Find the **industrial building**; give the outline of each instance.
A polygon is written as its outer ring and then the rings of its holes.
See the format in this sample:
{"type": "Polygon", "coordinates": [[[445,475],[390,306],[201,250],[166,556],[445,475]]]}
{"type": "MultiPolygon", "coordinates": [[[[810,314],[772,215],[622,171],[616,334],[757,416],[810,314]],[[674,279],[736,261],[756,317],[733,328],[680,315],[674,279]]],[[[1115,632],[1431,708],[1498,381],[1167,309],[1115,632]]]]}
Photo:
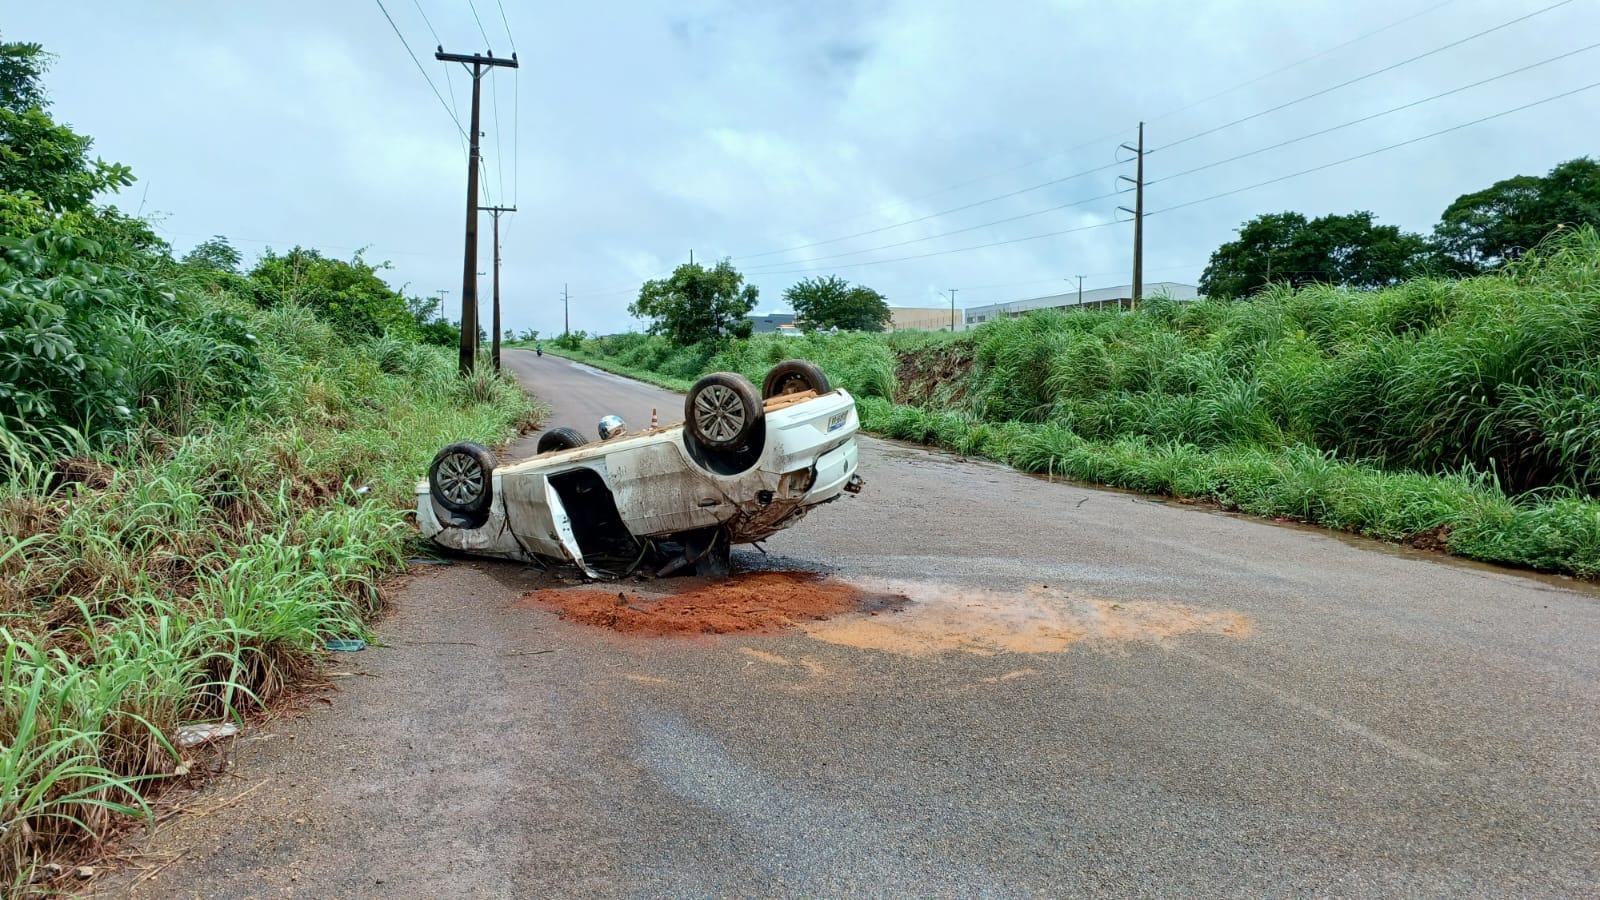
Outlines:
{"type": "MultiPolygon", "coordinates": [[[[1126,308],[1132,305],[1132,284],[1121,286],[1082,291],[1074,291],[1035,298],[969,307],[964,310],[964,328],[972,328],[1000,318],[1015,318],[1032,311],[1047,309],[1067,310],[1112,307],[1126,308]]],[[[1179,301],[1192,301],[1199,298],[1198,289],[1193,285],[1171,282],[1155,282],[1144,285],[1142,294],[1145,299],[1163,296],[1179,301]]],[[[947,310],[943,329],[950,327],[947,310]]]]}
{"type": "Polygon", "coordinates": [[[745,317],[752,323],[752,334],[777,333],[790,333],[797,332],[795,325],[795,317],[793,313],[772,312],[753,314],[745,317]]]}
{"type": "Polygon", "coordinates": [[[890,307],[891,318],[886,327],[887,331],[930,330],[949,330],[952,322],[952,311],[950,307],[890,307]]]}

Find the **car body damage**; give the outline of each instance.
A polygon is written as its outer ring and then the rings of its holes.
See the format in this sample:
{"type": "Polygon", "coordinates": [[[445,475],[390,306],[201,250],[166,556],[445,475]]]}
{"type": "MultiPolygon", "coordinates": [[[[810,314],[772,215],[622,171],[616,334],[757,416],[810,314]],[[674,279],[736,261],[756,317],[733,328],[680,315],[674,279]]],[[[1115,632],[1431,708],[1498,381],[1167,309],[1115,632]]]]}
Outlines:
{"type": "Polygon", "coordinates": [[[849,392],[829,389],[820,372],[798,384],[789,378],[788,392],[753,401],[753,386],[738,376],[707,376],[712,391],[690,391],[685,424],[571,446],[584,439],[569,429],[552,430],[552,446],[561,447],[505,467],[477,472],[488,489],[468,498],[438,474],[473,470],[449,454],[461,444],[441,452],[428,481],[418,485],[417,518],[424,535],[441,545],[462,552],[520,560],[570,563],[594,580],[628,574],[646,565],[661,575],[691,567],[713,572],[725,565],[730,545],[760,541],[793,524],[817,506],[860,488],[856,434],[860,424],[849,392]]]}

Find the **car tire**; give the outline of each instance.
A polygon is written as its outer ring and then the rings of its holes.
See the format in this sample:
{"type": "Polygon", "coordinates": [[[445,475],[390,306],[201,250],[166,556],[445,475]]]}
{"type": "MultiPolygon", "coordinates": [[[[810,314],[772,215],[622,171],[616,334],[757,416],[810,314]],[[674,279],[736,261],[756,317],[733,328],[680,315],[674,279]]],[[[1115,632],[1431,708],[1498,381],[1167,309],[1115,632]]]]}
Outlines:
{"type": "Polygon", "coordinates": [[[471,442],[460,442],[445,447],[435,456],[428,470],[430,494],[437,508],[441,508],[453,518],[450,524],[460,527],[479,527],[487,521],[493,501],[493,473],[496,462],[493,452],[482,445],[471,442]]]}
{"type": "Polygon", "coordinates": [[[819,395],[828,393],[831,389],[830,382],[824,372],[812,362],[800,358],[782,362],[773,367],[764,378],[762,396],[764,400],[788,394],[813,391],[819,395]]]}
{"type": "Polygon", "coordinates": [[[747,446],[763,420],[764,412],[762,402],[753,384],[739,373],[719,372],[705,375],[693,385],[685,400],[685,426],[690,436],[704,448],[716,451],[733,451],[747,446]]]}
{"type": "Polygon", "coordinates": [[[540,435],[536,445],[536,453],[541,454],[572,449],[582,446],[588,443],[587,439],[574,429],[562,427],[549,430],[540,435]]]}

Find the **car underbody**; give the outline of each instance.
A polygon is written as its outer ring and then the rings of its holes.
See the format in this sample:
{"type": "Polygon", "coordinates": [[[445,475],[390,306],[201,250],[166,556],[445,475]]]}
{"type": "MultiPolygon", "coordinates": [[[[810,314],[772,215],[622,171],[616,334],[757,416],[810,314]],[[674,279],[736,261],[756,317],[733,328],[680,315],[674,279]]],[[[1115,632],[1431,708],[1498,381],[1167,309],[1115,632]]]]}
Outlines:
{"type": "Polygon", "coordinates": [[[782,383],[762,401],[743,377],[720,372],[706,377],[686,399],[686,423],[589,443],[570,429],[549,431],[554,449],[500,469],[475,445],[453,445],[440,453],[427,481],[418,487],[417,518],[424,535],[444,547],[463,552],[551,565],[571,565],[591,579],[615,578],[637,572],[721,574],[727,570],[731,545],[759,542],[798,521],[813,508],[860,489],[855,434],[859,426],[853,398],[844,390],[830,390],[823,375],[807,362],[803,378],[782,383]]]}

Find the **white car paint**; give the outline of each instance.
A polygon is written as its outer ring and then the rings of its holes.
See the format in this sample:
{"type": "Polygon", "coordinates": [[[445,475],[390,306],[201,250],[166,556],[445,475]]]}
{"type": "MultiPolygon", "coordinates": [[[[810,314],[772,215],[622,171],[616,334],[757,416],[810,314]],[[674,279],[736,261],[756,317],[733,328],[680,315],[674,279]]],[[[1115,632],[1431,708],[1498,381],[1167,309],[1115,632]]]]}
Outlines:
{"type": "Polygon", "coordinates": [[[600,577],[583,558],[567,509],[550,479],[582,468],[594,471],[610,490],[623,523],[635,538],[660,538],[711,527],[725,527],[731,543],[757,542],[795,522],[813,507],[837,498],[856,477],[858,419],[853,398],[843,388],[818,396],[806,393],[767,400],[764,415],[765,438],[758,460],[746,470],[729,476],[710,471],[690,451],[682,424],[536,456],[494,471],[492,504],[487,521],[477,528],[458,527],[441,520],[425,479],[417,487],[417,520],[424,535],[441,545],[469,553],[530,561],[541,557],[572,562],[591,577],[600,577]]]}

